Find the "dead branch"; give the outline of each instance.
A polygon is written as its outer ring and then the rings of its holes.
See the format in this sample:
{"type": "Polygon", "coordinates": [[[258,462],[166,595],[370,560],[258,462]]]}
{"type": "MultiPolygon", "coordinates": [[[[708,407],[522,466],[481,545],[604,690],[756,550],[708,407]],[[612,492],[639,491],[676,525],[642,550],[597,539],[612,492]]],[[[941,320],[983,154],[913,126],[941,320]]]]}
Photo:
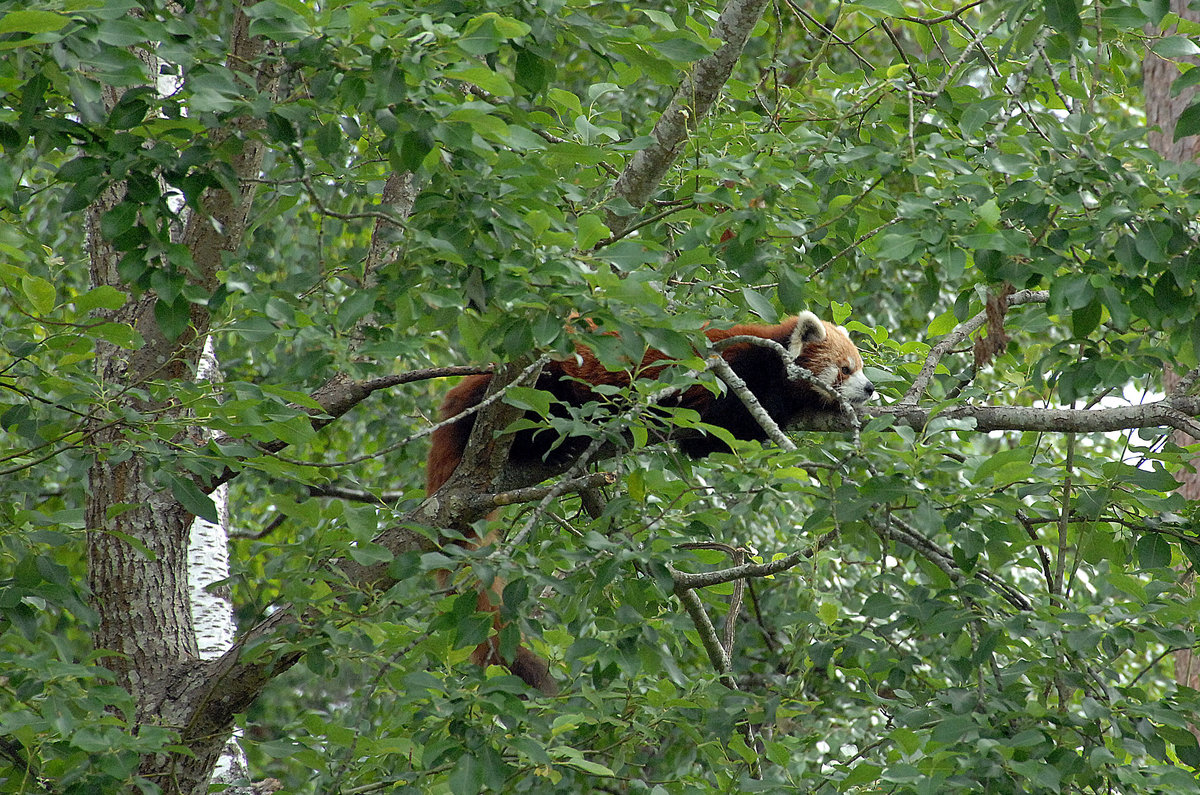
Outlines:
{"type": "MultiPolygon", "coordinates": [[[[932,348],[922,369],[905,395],[900,401],[901,405],[915,404],[923,394],[939,362],[947,353],[961,344],[973,332],[989,320],[987,308],[962,323],[932,348]]],[[[1049,291],[1024,290],[1009,295],[1007,299],[1009,308],[1027,303],[1045,303],[1049,297],[1049,291]]]]}

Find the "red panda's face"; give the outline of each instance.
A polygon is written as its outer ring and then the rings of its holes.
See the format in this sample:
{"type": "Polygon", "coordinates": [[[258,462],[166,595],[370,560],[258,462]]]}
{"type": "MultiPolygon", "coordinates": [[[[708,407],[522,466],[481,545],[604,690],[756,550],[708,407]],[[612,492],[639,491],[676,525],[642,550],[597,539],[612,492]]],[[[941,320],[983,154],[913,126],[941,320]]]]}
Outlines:
{"type": "Polygon", "coordinates": [[[798,363],[805,367],[834,392],[852,403],[862,403],[870,399],[876,390],[864,373],[861,355],[843,328],[825,321],[819,321],[809,313],[802,313],[797,329],[798,333],[807,337],[800,346],[798,363]]]}
{"type": "Polygon", "coordinates": [[[813,363],[811,370],[822,381],[829,384],[838,393],[852,403],[861,403],[870,399],[874,393],[874,386],[863,371],[863,361],[857,348],[842,328],[826,322],[826,336],[825,343],[818,351],[818,357],[813,363]]]}

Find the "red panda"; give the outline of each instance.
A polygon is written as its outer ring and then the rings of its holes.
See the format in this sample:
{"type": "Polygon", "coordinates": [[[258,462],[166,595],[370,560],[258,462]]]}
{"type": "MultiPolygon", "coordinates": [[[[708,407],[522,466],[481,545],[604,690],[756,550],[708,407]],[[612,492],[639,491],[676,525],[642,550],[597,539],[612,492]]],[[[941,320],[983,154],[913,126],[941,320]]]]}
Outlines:
{"type": "MultiPolygon", "coordinates": [[[[861,355],[844,330],[806,311],[777,325],[740,325],[727,329],[705,329],[705,335],[713,343],[737,336],[754,336],[780,343],[798,365],[805,368],[832,392],[856,405],[872,397],[875,388],[863,372],[861,355]]],[[[805,381],[790,381],[786,366],[775,349],[743,342],[729,345],[720,353],[781,428],[804,412],[833,408],[834,400],[805,381]]],[[[590,387],[602,385],[629,386],[631,374],[606,370],[586,347],[576,346],[576,358],[546,363],[536,385],[564,403],[577,406],[598,398],[590,387]]],[[[683,392],[672,404],[697,411],[704,423],[724,428],[740,440],[766,440],[766,433],[737,396],[728,390],[718,396],[699,384],[683,392]]],[[[476,418],[473,413],[434,431],[427,464],[427,495],[431,495],[449,479],[461,460],[476,418]]],[[[547,692],[556,692],[545,662],[522,647],[514,661],[502,660],[494,638],[480,646],[471,658],[478,664],[502,664],[531,685],[547,692]]],[[[451,419],[484,400],[492,375],[470,375],[448,392],[438,414],[441,420],[451,419]]],[[[508,456],[514,463],[542,461],[557,440],[552,432],[518,431],[508,456]]],[[[678,445],[688,456],[699,457],[729,448],[712,435],[682,439],[678,445]]],[[[641,377],[656,378],[665,366],[653,366],[669,357],[651,348],[641,361],[641,377]]],[[[480,592],[480,611],[494,610],[486,593],[480,592]]],[[[580,452],[565,443],[556,449],[555,456],[580,452]]]]}

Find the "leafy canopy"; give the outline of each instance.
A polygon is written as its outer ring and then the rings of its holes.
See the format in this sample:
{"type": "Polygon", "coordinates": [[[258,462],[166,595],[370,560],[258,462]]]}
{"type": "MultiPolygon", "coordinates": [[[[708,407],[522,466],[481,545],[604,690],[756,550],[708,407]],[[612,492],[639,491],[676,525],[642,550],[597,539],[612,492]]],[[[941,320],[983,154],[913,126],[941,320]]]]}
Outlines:
{"type": "MultiPolygon", "coordinates": [[[[35,774],[63,791],[115,790],[134,779],[139,757],[172,741],[170,729],[131,726],[133,708],[88,640],[97,620],[84,587],[86,464],[95,453],[146,457],[162,490],[197,516],[214,511],[196,480],[235,467],[232,594],[242,628],[284,603],[304,618],[283,645],[304,657],[247,711],[242,739],[256,771],[299,791],[629,791],[1195,791],[1197,693],[1173,684],[1170,651],[1195,647],[1196,599],[1180,577],[1198,561],[1194,506],[1173,491],[1189,453],[1154,426],[1107,434],[980,433],[971,419],[936,415],[976,404],[1079,407],[1161,393],[1164,370],[1197,366],[1200,186],[1194,164],[1164,164],[1145,144],[1137,70],[1149,50],[1180,65],[1179,90],[1195,85],[1198,30],[1156,2],[924,3],[771,4],[712,111],[698,123],[646,208],[609,194],[687,69],[716,50],[714,3],[656,5],[539,0],[407,4],[259,2],[245,12],[282,84],[276,100],[226,58],[235,11],[227,4],[92,2],[8,6],[0,18],[0,269],[3,352],[0,356],[0,671],[0,789],[36,792],[35,774]],[[492,628],[471,595],[431,594],[429,574],[463,551],[395,557],[372,540],[422,499],[423,430],[446,383],[414,383],[372,398],[318,434],[307,419],[308,393],[336,373],[356,378],[569,350],[571,312],[617,335],[589,339],[614,366],[650,345],[689,362],[703,324],[777,319],[808,306],[852,330],[888,403],[903,395],[938,342],[1007,286],[1049,293],[1007,313],[1007,346],[988,363],[959,350],[941,358],[921,404],[933,418],[915,429],[883,415],[850,434],[800,434],[797,453],[753,445],[695,464],[636,429],[602,517],[589,520],[570,496],[543,512],[522,544],[479,550],[461,582],[504,580],[505,649],[524,636],[552,661],[565,695],[538,700],[504,671],[476,672],[463,661],[492,628]],[[183,445],[188,423],[128,410],[92,361],[105,345],[137,351],[146,341],[117,311],[140,296],[152,300],[162,335],[181,339],[200,312],[209,318],[224,377],[213,387],[154,377],[133,386],[146,400],[177,400],[229,444],[183,445]],[[728,565],[723,556],[676,548],[709,539],[773,554],[808,549],[800,567],[753,584],[732,659],[738,692],[720,684],[673,592],[667,565],[694,570],[728,565]],[[209,188],[227,188],[248,142],[266,147],[245,240],[207,280],[175,228],[209,188]],[[334,558],[386,563],[399,582],[386,592],[338,600],[334,558]],[[119,251],[120,290],[89,281],[89,244],[119,251]],[[388,176],[409,173],[419,192],[406,219],[380,197],[388,176]],[[87,430],[95,420],[128,428],[124,449],[95,451],[87,430]],[[121,197],[85,240],[85,211],[111,190],[121,197]],[[364,268],[374,233],[392,242],[382,266],[364,268]],[[321,497],[334,485],[368,492],[368,503],[321,497]],[[636,219],[615,235],[611,215],[636,219]]],[[[706,609],[720,618],[732,586],[701,590],[706,609]]],[[[1175,133],[1200,132],[1194,106],[1175,133]]],[[[499,523],[521,529],[528,515],[514,509],[499,523]]]]}

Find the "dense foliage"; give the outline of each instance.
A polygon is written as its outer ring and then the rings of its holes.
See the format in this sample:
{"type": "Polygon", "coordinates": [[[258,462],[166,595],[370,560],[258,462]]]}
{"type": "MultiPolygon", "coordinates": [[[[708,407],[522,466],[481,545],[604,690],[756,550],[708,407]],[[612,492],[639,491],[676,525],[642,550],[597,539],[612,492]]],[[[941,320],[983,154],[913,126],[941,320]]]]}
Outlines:
{"type": "MultiPolygon", "coordinates": [[[[1197,646],[1191,572],[1200,556],[1194,505],[1173,491],[1190,455],[1159,422],[1062,434],[1045,407],[1094,411],[1163,396],[1162,372],[1195,369],[1200,348],[1200,182],[1195,165],[1164,163],[1146,144],[1138,72],[1148,51],[1181,61],[1200,52],[1200,30],[1155,2],[914,3],[771,3],[727,83],[644,208],[611,191],[687,70],[719,46],[708,34],[722,6],[527,0],[402,3],[265,1],[247,6],[248,34],[268,42],[253,65],[227,61],[238,9],[223,2],[0,3],[0,334],[0,791],[96,792],[131,787],[142,756],[175,741],[177,727],[147,725],[91,640],[99,620],[86,587],[88,467],[94,455],[141,457],[165,497],[202,516],[214,511],[197,482],[232,468],[231,596],[243,631],[282,608],[298,620],[246,653],[300,661],[275,679],[238,721],[256,778],[278,777],[289,792],[610,791],[1195,792],[1199,695],[1175,683],[1172,652],[1197,646]],[[806,307],[849,327],[887,404],[904,397],[937,343],[989,305],[993,320],[943,356],[917,403],[919,424],[870,407],[859,432],[798,432],[795,452],[753,444],[695,463],[618,417],[586,426],[634,448],[601,464],[619,476],[596,520],[570,494],[547,506],[510,507],[496,523],[509,538],[476,553],[459,581],[503,579],[506,614],[553,666],[563,694],[541,699],[503,669],[475,670],[465,659],[492,626],[470,594],[435,593],[431,571],[468,552],[392,554],[372,540],[420,503],[427,428],[447,380],[422,380],[378,393],[318,432],[309,420],[310,392],[335,375],[361,379],[436,366],[512,361],[533,352],[569,350],[573,311],[617,336],[577,335],[615,366],[653,345],[694,367],[703,324],[777,319],[806,307]],[[731,565],[725,553],[678,548],[707,540],[753,549],[762,560],[804,549],[799,566],[750,583],[731,658],[737,691],[720,682],[673,590],[670,568],[699,571],[731,565]],[[117,310],[147,296],[166,340],[185,339],[199,312],[209,321],[223,377],[211,385],[157,374],[121,389],[93,364],[99,350],[138,350],[146,341],[117,310]],[[207,278],[178,228],[206,190],[230,190],[247,139],[266,148],[244,239],[207,278]],[[386,563],[394,585],[346,589],[335,559],[386,563]],[[985,404],[1028,408],[1028,422],[985,434],[972,411],[985,404]],[[418,192],[408,214],[379,199],[389,176],[410,173],[418,192]],[[99,245],[116,250],[121,290],[88,275],[99,245]],[[96,424],[123,428],[122,447],[97,450],[96,424]],[[115,196],[88,244],[85,210],[115,196]],[[128,390],[147,406],[170,400],[198,418],[138,409],[128,390]],[[390,241],[382,264],[366,268],[373,234],[390,241]],[[195,442],[195,425],[228,437],[226,445],[195,442]],[[271,93],[252,77],[265,63],[279,80],[271,93]],[[1049,292],[1007,307],[1010,290],[1049,292]]],[[[724,619],[732,585],[699,591],[713,620],[724,619]]],[[[139,778],[143,792],[173,785],[139,778]]]]}

